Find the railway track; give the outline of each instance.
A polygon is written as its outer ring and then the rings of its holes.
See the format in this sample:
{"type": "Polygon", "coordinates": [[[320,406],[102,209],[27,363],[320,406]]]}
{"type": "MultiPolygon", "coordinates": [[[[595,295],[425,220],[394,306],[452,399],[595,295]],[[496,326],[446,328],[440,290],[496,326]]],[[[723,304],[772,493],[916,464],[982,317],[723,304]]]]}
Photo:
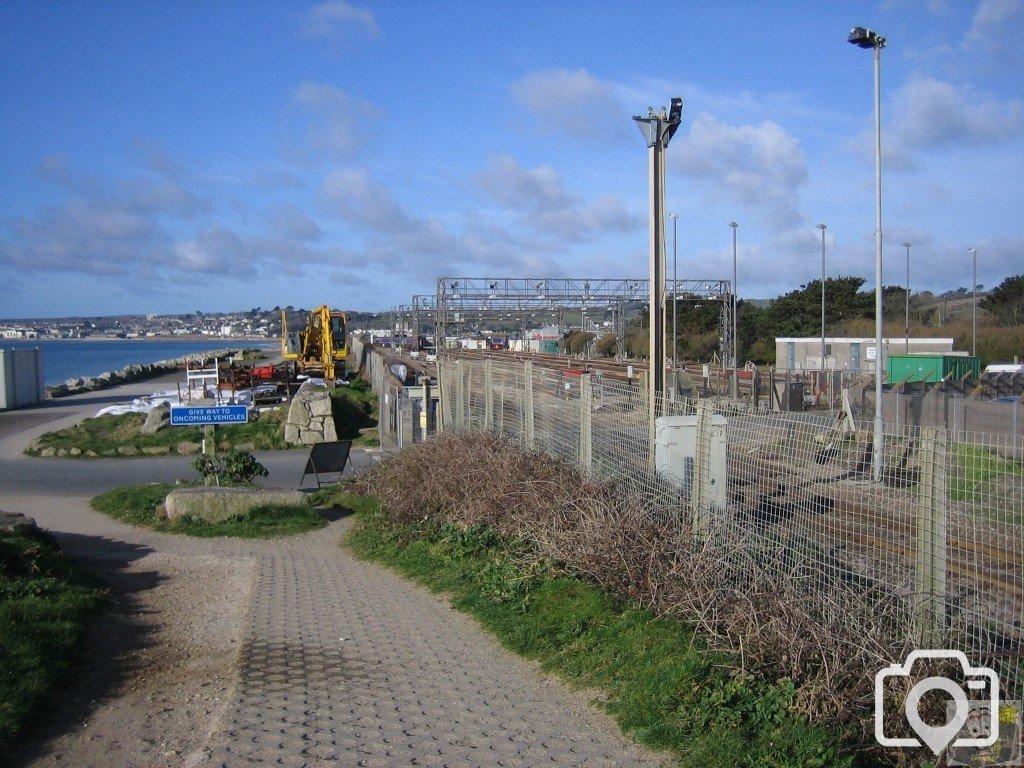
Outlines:
{"type": "MultiPolygon", "coordinates": [[[[823,542],[877,557],[882,552],[912,563],[916,556],[914,538],[916,526],[913,521],[914,496],[907,497],[904,515],[880,515],[878,491],[861,491],[858,486],[836,479],[840,467],[820,468],[826,474],[806,473],[790,464],[758,458],[745,460],[740,472],[744,483],[762,487],[775,482],[785,483],[791,490],[779,501],[805,511],[823,503],[827,513],[810,515],[806,521],[823,542]],[[828,469],[833,470],[833,477],[827,477],[828,469]]],[[[947,567],[950,574],[1017,600],[1024,598],[1024,552],[993,542],[976,541],[951,528],[947,541],[948,552],[947,567]]],[[[568,357],[564,355],[490,350],[460,350],[445,353],[448,359],[515,361],[529,361],[547,370],[598,373],[610,380],[635,383],[647,368],[645,361],[627,362],[568,357]]],[[[690,364],[684,369],[699,381],[704,378],[701,364],[690,364]]],[[[752,381],[740,380],[742,394],[750,390],[752,381]]],[[[742,502],[748,507],[757,503],[752,497],[742,502]]],[[[717,369],[726,377],[729,370],[717,369]]],[[[727,390],[728,379],[723,378],[727,390]]]]}

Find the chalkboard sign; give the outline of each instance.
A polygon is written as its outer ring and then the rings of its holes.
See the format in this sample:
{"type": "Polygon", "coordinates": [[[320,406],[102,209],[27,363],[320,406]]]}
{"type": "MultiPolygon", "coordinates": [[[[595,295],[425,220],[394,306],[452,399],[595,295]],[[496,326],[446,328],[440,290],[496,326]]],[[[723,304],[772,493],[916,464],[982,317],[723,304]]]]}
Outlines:
{"type": "Polygon", "coordinates": [[[316,477],[318,488],[323,486],[320,475],[325,474],[338,473],[340,477],[344,472],[346,465],[350,464],[350,452],[352,445],[352,440],[343,441],[318,443],[313,445],[300,482],[300,486],[307,475],[312,474],[316,477]]]}

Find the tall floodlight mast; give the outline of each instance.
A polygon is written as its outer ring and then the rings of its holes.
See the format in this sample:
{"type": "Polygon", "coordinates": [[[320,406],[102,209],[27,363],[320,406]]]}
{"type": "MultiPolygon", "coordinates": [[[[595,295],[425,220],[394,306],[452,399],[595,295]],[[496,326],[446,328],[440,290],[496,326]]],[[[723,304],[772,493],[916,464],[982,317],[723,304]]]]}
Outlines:
{"type": "Polygon", "coordinates": [[[875,165],[876,218],[875,237],[876,250],[875,261],[875,319],[876,355],[874,376],[875,392],[872,480],[877,483],[882,482],[882,468],[884,456],[884,443],[882,401],[882,383],[885,372],[885,356],[883,348],[883,298],[882,233],[882,172],[880,74],[881,51],[887,39],[870,30],[862,27],[853,27],[846,41],[860,48],[873,50],[874,70],[875,165]]]}
{"type": "Polygon", "coordinates": [[[649,269],[650,303],[649,333],[650,339],[648,389],[650,432],[653,441],[655,419],[661,410],[665,388],[665,290],[666,286],[665,269],[665,167],[664,152],[681,122],[682,98],[673,97],[668,112],[663,108],[657,113],[649,107],[647,116],[633,116],[649,150],[650,222],[650,265],[649,269]]]}

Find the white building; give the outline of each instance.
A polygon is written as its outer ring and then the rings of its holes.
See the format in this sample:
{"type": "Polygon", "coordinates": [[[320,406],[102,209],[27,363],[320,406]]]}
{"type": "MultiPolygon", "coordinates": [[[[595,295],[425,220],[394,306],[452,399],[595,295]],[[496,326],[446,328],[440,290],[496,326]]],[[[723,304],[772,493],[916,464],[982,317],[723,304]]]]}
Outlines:
{"type": "MultiPolygon", "coordinates": [[[[875,338],[833,337],[825,336],[825,368],[844,371],[871,373],[875,370],[877,355],[875,338]]],[[[823,370],[821,350],[822,337],[776,337],[776,368],[780,370],[823,370]]],[[[956,354],[953,350],[954,338],[918,338],[910,337],[909,342],[909,354],[956,354]]],[[[885,355],[906,353],[908,344],[905,337],[883,338],[883,350],[885,355]]]]}

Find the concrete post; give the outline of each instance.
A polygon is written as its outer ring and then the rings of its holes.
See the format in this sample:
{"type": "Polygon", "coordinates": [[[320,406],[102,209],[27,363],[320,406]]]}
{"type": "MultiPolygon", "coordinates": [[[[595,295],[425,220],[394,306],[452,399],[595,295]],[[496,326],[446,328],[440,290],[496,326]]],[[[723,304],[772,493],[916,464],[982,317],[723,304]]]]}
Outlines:
{"type": "MultiPolygon", "coordinates": [[[[435,413],[434,420],[434,430],[437,435],[442,434],[447,425],[445,416],[446,396],[449,390],[445,381],[445,376],[447,372],[447,364],[442,362],[442,358],[438,356],[436,362],[438,397],[438,402],[435,413]]],[[[424,388],[425,396],[425,406],[429,408],[430,403],[429,394],[429,385],[425,384],[424,388]]]]}
{"type": "Polygon", "coordinates": [[[695,538],[704,539],[708,534],[709,505],[710,501],[708,488],[711,474],[711,425],[713,413],[713,403],[707,399],[697,403],[697,420],[693,477],[690,500],[691,506],[691,521],[695,538]]]}
{"type": "Polygon", "coordinates": [[[588,474],[592,468],[593,451],[592,430],[593,396],[591,374],[585,373],[580,376],[580,415],[579,462],[581,471],[588,474]]]}
{"type": "Polygon", "coordinates": [[[468,429],[470,424],[469,409],[469,372],[472,365],[468,360],[463,360],[459,368],[459,429],[468,429]]]}
{"type": "Polygon", "coordinates": [[[534,391],[533,361],[526,361],[524,369],[524,386],[525,390],[524,397],[524,433],[526,445],[529,450],[536,450],[535,429],[535,414],[534,391]]]}
{"type": "Polygon", "coordinates": [[[487,358],[484,362],[484,395],[485,399],[484,420],[483,427],[485,431],[490,431],[494,429],[494,393],[492,360],[487,358]]]}
{"type": "Polygon", "coordinates": [[[945,431],[927,426],[921,432],[920,462],[921,472],[918,516],[916,530],[916,578],[915,633],[920,639],[923,647],[939,647],[945,627],[945,610],[947,559],[947,508],[948,502],[947,443],[945,431]]]}
{"type": "Polygon", "coordinates": [[[649,371],[641,371],[639,378],[639,382],[641,402],[641,412],[649,416],[648,423],[648,439],[647,443],[648,457],[648,469],[653,472],[656,464],[655,445],[656,434],[655,433],[655,420],[653,417],[653,411],[654,405],[651,400],[651,395],[649,383],[649,371]]]}
{"type": "Polygon", "coordinates": [[[457,430],[464,428],[464,407],[463,403],[464,391],[464,373],[463,369],[467,362],[461,360],[455,363],[455,371],[451,378],[451,382],[453,387],[452,410],[452,417],[453,427],[457,430]]]}

